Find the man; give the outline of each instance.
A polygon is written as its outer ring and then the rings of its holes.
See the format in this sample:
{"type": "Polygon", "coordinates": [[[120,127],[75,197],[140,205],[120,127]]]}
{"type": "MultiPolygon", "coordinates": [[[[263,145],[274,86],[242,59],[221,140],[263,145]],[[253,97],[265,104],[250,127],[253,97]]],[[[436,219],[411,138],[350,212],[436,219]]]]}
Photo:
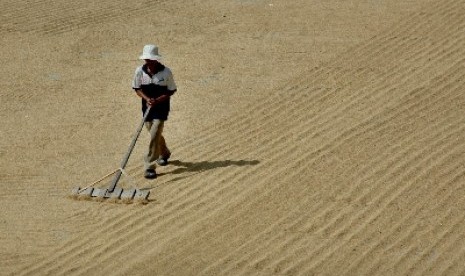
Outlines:
{"type": "Polygon", "coordinates": [[[136,93],[142,100],[142,111],[144,115],[149,106],[151,108],[145,121],[145,125],[150,134],[150,141],[148,151],[144,159],[145,178],[149,179],[153,179],[157,177],[156,170],[156,164],[163,166],[166,165],[171,154],[162,135],[164,123],[168,118],[170,107],[170,98],[177,90],[171,70],[161,63],[161,57],[158,52],[158,47],[150,44],[144,46],[140,59],[145,61],[145,64],[140,66],[136,69],[132,86],[136,93]]]}

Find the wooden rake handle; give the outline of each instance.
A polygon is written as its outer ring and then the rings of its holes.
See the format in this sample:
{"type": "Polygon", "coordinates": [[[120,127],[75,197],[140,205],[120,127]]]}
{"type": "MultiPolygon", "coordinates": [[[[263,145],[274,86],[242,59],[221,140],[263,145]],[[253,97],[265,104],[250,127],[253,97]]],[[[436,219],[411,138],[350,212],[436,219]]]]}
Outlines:
{"type": "Polygon", "coordinates": [[[146,111],[141,122],[140,123],[133,138],[131,142],[128,150],[122,160],[120,168],[116,173],[111,184],[110,185],[108,189],[108,192],[113,192],[122,174],[122,169],[124,169],[134,148],[134,147],[142,129],[145,121],[151,109],[150,105],[146,111]]]}

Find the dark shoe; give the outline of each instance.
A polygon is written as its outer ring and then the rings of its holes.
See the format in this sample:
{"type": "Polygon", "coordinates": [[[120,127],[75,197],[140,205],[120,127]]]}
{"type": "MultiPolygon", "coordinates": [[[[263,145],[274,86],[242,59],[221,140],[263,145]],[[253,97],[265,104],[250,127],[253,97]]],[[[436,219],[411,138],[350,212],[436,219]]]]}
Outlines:
{"type": "Polygon", "coordinates": [[[168,164],[168,160],[165,158],[158,158],[160,159],[156,160],[156,163],[160,166],[166,166],[168,164]]]}
{"type": "Polygon", "coordinates": [[[156,171],[153,169],[147,169],[145,172],[144,178],[145,177],[147,179],[155,179],[157,176],[156,171]]]}
{"type": "Polygon", "coordinates": [[[168,159],[170,158],[171,154],[169,154],[169,155],[165,157],[161,157],[157,160],[156,161],[157,164],[161,166],[166,166],[168,163],[168,159]]]}

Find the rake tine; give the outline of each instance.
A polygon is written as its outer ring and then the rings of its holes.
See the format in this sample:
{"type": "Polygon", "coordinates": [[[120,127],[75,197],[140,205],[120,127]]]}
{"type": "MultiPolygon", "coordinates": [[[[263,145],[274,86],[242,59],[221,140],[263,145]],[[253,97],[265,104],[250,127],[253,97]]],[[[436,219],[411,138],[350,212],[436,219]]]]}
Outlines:
{"type": "Polygon", "coordinates": [[[72,194],[74,196],[86,196],[91,197],[94,189],[95,188],[91,187],[80,189],[79,187],[75,187],[74,189],[73,187],[72,194]]]}
{"type": "Polygon", "coordinates": [[[148,196],[150,195],[150,191],[146,191],[138,189],[135,194],[134,199],[138,201],[144,201],[148,200],[148,196]]]}
{"type": "Polygon", "coordinates": [[[80,187],[74,187],[71,192],[71,195],[74,196],[78,196],[80,191],[80,187]]]}
{"type": "Polygon", "coordinates": [[[133,199],[136,192],[136,189],[130,188],[132,189],[127,189],[123,190],[122,194],[121,195],[121,199],[124,200],[131,200],[133,199]]]}
{"type": "Polygon", "coordinates": [[[109,194],[110,198],[114,200],[118,200],[120,197],[123,191],[123,189],[118,187],[115,187],[114,191],[113,192],[109,194]]]}
{"type": "Polygon", "coordinates": [[[108,197],[107,194],[107,189],[94,188],[93,192],[92,193],[92,197],[97,197],[103,199],[107,197],[108,197]]]}

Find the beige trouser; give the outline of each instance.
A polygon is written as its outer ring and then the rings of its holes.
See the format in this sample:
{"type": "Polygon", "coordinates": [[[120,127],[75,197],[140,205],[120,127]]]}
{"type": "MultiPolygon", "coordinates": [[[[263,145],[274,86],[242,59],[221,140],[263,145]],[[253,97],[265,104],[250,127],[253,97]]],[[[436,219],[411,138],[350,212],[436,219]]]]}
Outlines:
{"type": "Polygon", "coordinates": [[[144,161],[144,165],[145,169],[155,169],[156,165],[156,160],[162,157],[170,156],[170,152],[166,145],[165,139],[162,134],[164,125],[164,121],[156,119],[151,121],[145,122],[145,125],[148,130],[150,134],[150,141],[148,151],[145,157],[144,161]]]}

